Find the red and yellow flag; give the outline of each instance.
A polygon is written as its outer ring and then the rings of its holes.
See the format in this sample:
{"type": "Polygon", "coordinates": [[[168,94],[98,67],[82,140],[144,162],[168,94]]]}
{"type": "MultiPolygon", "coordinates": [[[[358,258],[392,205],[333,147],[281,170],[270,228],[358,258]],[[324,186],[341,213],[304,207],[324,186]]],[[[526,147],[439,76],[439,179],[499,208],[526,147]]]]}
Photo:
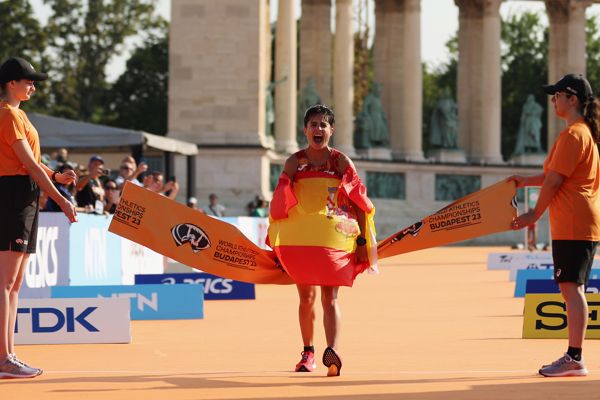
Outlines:
{"type": "Polygon", "coordinates": [[[375,208],[366,195],[366,189],[353,169],[349,167],[341,179],[325,172],[297,172],[293,184],[286,174],[282,174],[274,193],[271,209],[271,218],[268,233],[269,244],[275,252],[281,264],[296,283],[308,285],[341,286],[352,286],[355,276],[369,268],[375,271],[377,258],[374,220],[375,208]],[[355,261],[356,239],[360,233],[365,237],[369,261],[365,263],[359,263],[355,261]],[[364,212],[366,221],[366,232],[362,232],[357,221],[356,206],[364,212]]]}

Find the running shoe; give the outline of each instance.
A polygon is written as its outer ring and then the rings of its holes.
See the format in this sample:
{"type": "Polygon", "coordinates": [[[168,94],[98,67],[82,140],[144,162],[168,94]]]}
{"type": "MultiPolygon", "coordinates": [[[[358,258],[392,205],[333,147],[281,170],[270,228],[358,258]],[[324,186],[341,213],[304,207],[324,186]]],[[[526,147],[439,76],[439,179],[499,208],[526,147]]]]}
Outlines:
{"type": "Polygon", "coordinates": [[[323,363],[328,369],[327,376],[339,376],[341,371],[342,365],[342,361],[338,354],[337,354],[333,348],[327,347],[323,355],[323,363]]]}
{"type": "Polygon", "coordinates": [[[302,357],[300,361],[295,368],[295,372],[313,372],[316,367],[316,363],[314,355],[314,352],[310,351],[302,351],[302,357]]]}
{"type": "Polygon", "coordinates": [[[38,371],[38,374],[36,375],[41,375],[43,372],[43,370],[38,368],[32,367],[19,359],[15,353],[12,353],[7,356],[10,358],[11,358],[18,363],[19,363],[27,367],[38,371]]]}
{"type": "Polygon", "coordinates": [[[582,359],[580,362],[575,360],[566,353],[562,357],[550,364],[544,366],[539,370],[539,374],[548,377],[555,377],[578,376],[586,376],[588,372],[582,359]]]}
{"type": "Polygon", "coordinates": [[[19,362],[14,360],[14,358],[8,357],[4,363],[0,364],[0,379],[15,378],[31,378],[35,377],[39,375],[38,369],[28,367],[23,364],[19,362]]]}

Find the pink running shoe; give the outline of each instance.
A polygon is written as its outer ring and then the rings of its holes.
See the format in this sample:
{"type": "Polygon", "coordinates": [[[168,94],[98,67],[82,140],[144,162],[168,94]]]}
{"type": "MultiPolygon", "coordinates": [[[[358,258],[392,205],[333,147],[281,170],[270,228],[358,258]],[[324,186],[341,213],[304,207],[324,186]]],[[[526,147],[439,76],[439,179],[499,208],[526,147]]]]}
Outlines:
{"type": "Polygon", "coordinates": [[[300,361],[295,368],[295,372],[313,372],[316,367],[316,363],[314,353],[310,351],[304,351],[301,353],[302,357],[300,361]]]}

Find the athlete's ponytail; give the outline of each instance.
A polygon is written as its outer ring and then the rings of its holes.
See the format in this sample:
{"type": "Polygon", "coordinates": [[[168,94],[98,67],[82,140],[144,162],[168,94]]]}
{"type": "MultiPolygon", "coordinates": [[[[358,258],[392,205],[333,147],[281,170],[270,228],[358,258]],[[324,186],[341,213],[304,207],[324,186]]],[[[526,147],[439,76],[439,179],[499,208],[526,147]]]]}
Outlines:
{"type": "Polygon", "coordinates": [[[581,112],[585,121],[589,128],[592,134],[593,138],[596,143],[600,143],[600,99],[594,96],[589,96],[583,103],[581,112]]]}

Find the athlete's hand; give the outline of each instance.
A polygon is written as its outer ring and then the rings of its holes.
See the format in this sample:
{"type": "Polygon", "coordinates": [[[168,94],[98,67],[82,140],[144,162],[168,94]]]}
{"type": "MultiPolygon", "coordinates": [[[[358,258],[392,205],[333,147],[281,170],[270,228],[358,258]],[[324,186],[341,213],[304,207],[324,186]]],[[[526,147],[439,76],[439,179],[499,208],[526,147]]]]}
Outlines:
{"type": "Polygon", "coordinates": [[[77,177],[76,173],[72,170],[68,170],[64,172],[56,174],[55,177],[56,182],[60,183],[66,186],[72,184],[76,183],[77,177]]]}
{"type": "Polygon", "coordinates": [[[368,246],[364,245],[362,246],[358,246],[356,247],[355,256],[355,260],[358,264],[362,263],[368,262],[368,256],[367,247],[368,246]]]}
{"type": "Polygon", "coordinates": [[[63,198],[59,205],[61,209],[66,216],[69,220],[71,222],[77,222],[77,212],[75,206],[70,202],[67,199],[63,198]]]}
{"type": "Polygon", "coordinates": [[[518,175],[514,175],[509,177],[505,180],[508,182],[513,181],[516,183],[516,187],[519,188],[521,188],[527,186],[527,177],[518,175]]]}
{"type": "Polygon", "coordinates": [[[526,213],[521,215],[513,220],[511,227],[514,230],[518,230],[529,226],[534,224],[537,220],[539,218],[535,216],[534,210],[531,210],[526,213]]]}

